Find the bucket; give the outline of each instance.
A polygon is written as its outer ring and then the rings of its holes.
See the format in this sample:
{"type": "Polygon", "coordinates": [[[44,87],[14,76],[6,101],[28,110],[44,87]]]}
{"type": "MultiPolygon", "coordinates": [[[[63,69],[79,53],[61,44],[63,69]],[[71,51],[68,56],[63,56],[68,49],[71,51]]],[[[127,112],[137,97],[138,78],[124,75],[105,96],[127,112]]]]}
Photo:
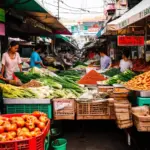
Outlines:
{"type": "Polygon", "coordinates": [[[65,139],[58,139],[52,142],[52,146],[54,150],[66,150],[67,140],[65,139]]]}

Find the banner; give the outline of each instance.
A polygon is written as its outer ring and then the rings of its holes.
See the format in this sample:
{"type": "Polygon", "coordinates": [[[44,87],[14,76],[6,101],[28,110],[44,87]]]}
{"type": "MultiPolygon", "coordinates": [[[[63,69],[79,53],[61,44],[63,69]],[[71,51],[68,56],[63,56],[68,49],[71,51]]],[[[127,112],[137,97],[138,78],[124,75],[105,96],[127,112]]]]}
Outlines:
{"type": "Polygon", "coordinates": [[[0,36],[5,36],[5,25],[1,23],[0,24],[0,36]]]}
{"type": "Polygon", "coordinates": [[[144,46],[144,36],[118,36],[118,46],[144,46]]]}
{"type": "Polygon", "coordinates": [[[5,13],[4,9],[0,8],[0,22],[5,22],[5,13]]]}

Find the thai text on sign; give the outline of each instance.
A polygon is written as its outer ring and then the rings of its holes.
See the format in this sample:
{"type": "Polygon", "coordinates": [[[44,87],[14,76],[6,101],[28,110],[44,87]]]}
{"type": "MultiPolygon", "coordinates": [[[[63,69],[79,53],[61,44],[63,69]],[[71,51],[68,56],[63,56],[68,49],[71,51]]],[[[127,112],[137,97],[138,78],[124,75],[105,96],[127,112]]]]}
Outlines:
{"type": "Polygon", "coordinates": [[[118,46],[143,46],[144,44],[144,36],[118,36],[118,46]]]}

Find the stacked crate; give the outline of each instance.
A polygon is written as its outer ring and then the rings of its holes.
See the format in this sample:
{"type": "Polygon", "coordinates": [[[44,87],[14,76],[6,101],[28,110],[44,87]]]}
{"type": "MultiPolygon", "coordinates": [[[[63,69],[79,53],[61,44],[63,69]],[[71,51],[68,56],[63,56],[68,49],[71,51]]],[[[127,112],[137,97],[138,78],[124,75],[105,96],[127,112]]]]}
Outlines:
{"type": "Polygon", "coordinates": [[[128,128],[133,126],[132,117],[131,109],[131,105],[128,100],[128,92],[121,92],[126,90],[122,88],[123,89],[117,90],[114,89],[114,91],[113,96],[115,101],[114,105],[114,109],[116,117],[116,121],[119,128],[122,129],[128,128]]]}

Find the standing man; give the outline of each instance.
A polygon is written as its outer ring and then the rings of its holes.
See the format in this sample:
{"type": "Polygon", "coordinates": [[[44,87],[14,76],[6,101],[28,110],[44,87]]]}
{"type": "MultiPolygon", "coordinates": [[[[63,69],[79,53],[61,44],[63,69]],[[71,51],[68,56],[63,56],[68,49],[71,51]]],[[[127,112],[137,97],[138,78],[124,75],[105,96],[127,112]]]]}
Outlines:
{"type": "Polygon", "coordinates": [[[107,56],[105,51],[103,50],[104,49],[100,50],[100,58],[101,56],[100,61],[100,65],[102,70],[109,69],[111,67],[112,63],[111,62],[111,58],[107,56]]]}

